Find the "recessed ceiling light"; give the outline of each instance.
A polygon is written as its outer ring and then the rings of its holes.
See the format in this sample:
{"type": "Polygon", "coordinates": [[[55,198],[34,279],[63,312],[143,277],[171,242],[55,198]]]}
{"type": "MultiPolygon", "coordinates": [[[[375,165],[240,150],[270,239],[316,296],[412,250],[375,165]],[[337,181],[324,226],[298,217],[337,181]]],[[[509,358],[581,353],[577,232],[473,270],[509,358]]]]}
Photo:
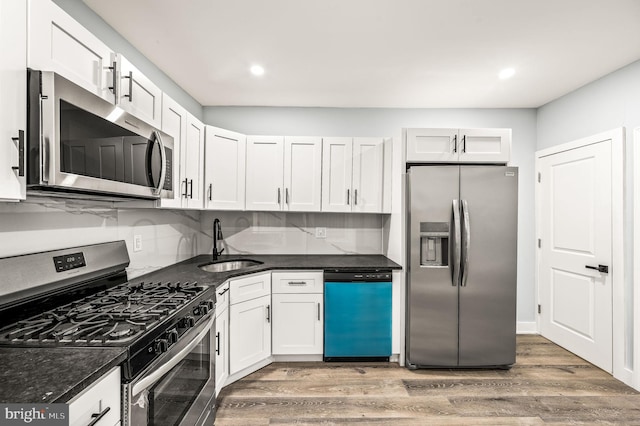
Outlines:
{"type": "Polygon", "coordinates": [[[262,66],[258,65],[253,65],[250,69],[251,73],[256,76],[260,76],[264,74],[265,72],[264,68],[262,66]]]}
{"type": "Polygon", "coordinates": [[[506,79],[510,78],[515,74],[515,70],[512,68],[507,68],[500,71],[499,76],[500,79],[506,79]]]}

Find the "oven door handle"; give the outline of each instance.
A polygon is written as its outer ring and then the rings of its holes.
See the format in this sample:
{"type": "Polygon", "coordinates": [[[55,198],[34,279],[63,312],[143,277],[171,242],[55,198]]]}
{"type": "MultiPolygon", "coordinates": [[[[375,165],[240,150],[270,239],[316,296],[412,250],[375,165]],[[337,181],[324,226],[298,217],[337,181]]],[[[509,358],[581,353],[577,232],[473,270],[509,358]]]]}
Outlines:
{"type": "Polygon", "coordinates": [[[134,396],[150,387],[172,369],[188,355],[205,337],[212,327],[215,320],[215,315],[212,314],[210,318],[204,327],[194,339],[186,346],[173,356],[165,363],[157,367],[149,374],[133,385],[131,395],[134,396]]]}

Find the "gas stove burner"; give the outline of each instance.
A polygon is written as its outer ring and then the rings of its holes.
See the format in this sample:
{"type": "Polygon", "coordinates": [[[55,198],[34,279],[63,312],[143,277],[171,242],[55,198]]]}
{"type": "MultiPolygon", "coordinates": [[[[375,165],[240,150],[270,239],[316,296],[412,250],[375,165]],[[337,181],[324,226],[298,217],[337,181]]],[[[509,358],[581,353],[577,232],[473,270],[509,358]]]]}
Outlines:
{"type": "Polygon", "coordinates": [[[119,329],[109,332],[108,335],[110,338],[115,340],[130,336],[135,332],[132,328],[121,328],[123,329],[119,329]]]}

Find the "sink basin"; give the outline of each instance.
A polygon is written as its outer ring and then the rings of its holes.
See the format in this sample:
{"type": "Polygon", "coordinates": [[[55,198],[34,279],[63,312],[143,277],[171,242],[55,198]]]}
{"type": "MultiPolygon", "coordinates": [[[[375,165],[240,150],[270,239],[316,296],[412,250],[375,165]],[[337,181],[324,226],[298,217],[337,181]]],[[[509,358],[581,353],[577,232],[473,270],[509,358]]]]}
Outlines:
{"type": "Polygon", "coordinates": [[[225,272],[237,270],[247,268],[253,266],[262,264],[263,263],[258,261],[247,259],[242,260],[232,260],[216,262],[199,266],[200,269],[207,272],[225,272]]]}

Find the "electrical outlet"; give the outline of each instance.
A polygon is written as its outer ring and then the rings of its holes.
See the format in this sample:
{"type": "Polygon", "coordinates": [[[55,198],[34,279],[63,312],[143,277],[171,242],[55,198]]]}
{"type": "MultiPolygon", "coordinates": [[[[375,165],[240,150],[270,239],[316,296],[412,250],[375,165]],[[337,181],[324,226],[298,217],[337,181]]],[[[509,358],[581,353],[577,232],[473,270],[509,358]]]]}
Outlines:
{"type": "Polygon", "coordinates": [[[142,236],[138,234],[139,235],[134,235],[133,246],[133,250],[134,252],[138,252],[142,250],[142,236]]]}
{"type": "Polygon", "coordinates": [[[316,227],[315,230],[315,237],[319,239],[323,239],[327,237],[327,232],[326,227],[316,227]]]}

